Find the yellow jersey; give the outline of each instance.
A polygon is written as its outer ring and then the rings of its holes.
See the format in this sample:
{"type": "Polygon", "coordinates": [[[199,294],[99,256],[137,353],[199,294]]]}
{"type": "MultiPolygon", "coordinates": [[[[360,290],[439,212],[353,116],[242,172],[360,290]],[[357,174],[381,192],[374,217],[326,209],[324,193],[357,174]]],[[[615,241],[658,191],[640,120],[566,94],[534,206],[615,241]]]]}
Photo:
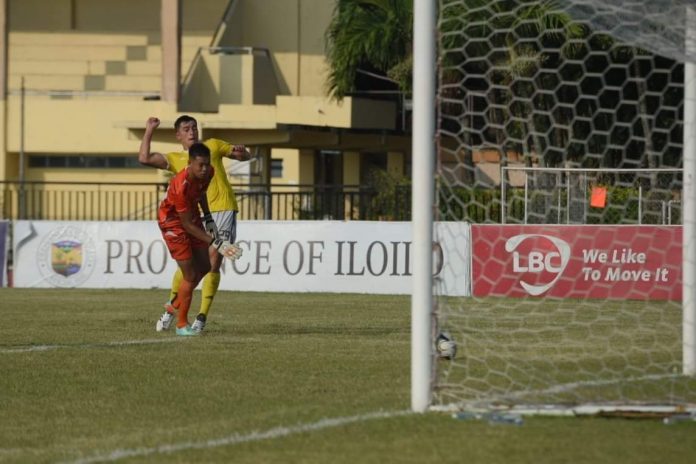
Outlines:
{"type": "MultiPolygon", "coordinates": [[[[227,142],[216,139],[208,139],[203,142],[210,150],[211,154],[211,164],[214,169],[214,175],[207,190],[207,198],[209,207],[211,212],[226,211],[238,211],[238,206],[235,194],[227,178],[227,175],[222,161],[223,157],[232,152],[232,145],[227,142]]],[[[168,170],[176,174],[187,167],[189,155],[187,151],[173,152],[164,155],[168,162],[168,170]]]]}

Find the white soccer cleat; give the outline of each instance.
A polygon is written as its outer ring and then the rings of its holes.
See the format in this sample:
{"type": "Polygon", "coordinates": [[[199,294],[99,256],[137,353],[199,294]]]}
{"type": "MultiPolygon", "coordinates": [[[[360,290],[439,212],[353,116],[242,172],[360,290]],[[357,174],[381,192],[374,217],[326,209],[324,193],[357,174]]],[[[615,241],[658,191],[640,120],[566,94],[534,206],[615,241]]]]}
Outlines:
{"type": "Polygon", "coordinates": [[[169,312],[170,311],[165,311],[158,320],[156,324],[156,331],[159,332],[168,330],[171,324],[174,319],[174,314],[169,312]]]}
{"type": "Polygon", "coordinates": [[[214,239],[211,244],[221,255],[229,259],[234,260],[239,259],[242,255],[242,249],[238,245],[229,243],[230,242],[220,239],[214,239]]]}
{"type": "Polygon", "coordinates": [[[206,322],[205,316],[201,314],[199,314],[194,322],[191,327],[192,330],[198,333],[202,332],[205,328],[206,322]]]}

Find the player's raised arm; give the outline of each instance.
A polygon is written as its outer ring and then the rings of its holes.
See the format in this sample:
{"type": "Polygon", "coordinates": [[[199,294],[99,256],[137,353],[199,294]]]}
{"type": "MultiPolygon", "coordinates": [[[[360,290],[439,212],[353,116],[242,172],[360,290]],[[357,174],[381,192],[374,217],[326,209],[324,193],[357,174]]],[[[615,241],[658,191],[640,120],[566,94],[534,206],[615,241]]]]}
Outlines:
{"type": "Polygon", "coordinates": [[[161,169],[167,169],[168,163],[165,157],[160,153],[150,151],[151,142],[154,132],[160,124],[160,120],[155,117],[151,117],[147,120],[144,134],[141,142],[138,156],[138,160],[141,164],[161,169]]]}
{"type": "Polygon", "coordinates": [[[241,161],[247,161],[251,158],[251,154],[248,148],[244,145],[232,145],[231,150],[227,157],[241,161]]]}

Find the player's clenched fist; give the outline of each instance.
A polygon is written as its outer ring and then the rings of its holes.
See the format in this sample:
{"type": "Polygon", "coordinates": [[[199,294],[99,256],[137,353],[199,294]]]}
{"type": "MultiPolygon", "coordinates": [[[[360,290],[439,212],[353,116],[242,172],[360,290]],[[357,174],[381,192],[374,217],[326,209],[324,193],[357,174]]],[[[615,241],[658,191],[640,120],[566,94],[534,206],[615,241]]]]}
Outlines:
{"type": "Polygon", "coordinates": [[[146,129],[154,130],[154,129],[158,128],[160,124],[160,120],[156,117],[149,117],[146,123],[146,129]]]}
{"type": "Polygon", "coordinates": [[[232,260],[236,260],[242,256],[242,249],[238,245],[230,243],[224,240],[220,239],[213,239],[211,245],[223,256],[232,260]]]}

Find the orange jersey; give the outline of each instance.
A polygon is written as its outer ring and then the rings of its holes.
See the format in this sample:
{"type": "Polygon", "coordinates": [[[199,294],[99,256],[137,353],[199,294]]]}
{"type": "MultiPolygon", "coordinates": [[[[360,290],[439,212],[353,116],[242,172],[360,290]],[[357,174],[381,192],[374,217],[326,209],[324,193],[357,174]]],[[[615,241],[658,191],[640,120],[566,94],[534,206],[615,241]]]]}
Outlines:
{"type": "Polygon", "coordinates": [[[204,181],[188,180],[188,168],[183,169],[175,176],[171,180],[164,198],[160,204],[158,212],[158,223],[161,229],[177,227],[183,227],[178,213],[191,212],[191,216],[195,224],[202,226],[198,205],[202,195],[205,194],[208,187],[214,175],[214,169],[211,167],[209,171],[209,178],[204,181]]]}
{"type": "MultiPolygon", "coordinates": [[[[229,156],[233,149],[233,145],[227,142],[216,139],[207,139],[203,143],[210,148],[211,154],[211,165],[216,171],[207,193],[208,202],[211,212],[226,211],[238,211],[238,205],[234,191],[229,183],[223,162],[223,158],[229,156]]],[[[171,172],[176,174],[187,167],[189,157],[187,151],[168,153],[164,155],[167,161],[168,165],[167,169],[171,172]]]]}

